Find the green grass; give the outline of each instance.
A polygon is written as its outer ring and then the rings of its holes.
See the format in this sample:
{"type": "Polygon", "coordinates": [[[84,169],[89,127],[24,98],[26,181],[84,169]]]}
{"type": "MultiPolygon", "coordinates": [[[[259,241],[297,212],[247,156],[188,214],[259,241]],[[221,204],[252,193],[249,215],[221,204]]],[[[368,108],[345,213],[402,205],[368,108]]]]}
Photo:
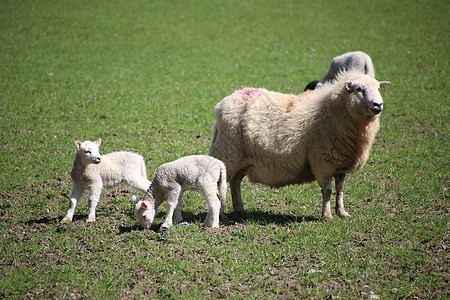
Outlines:
{"type": "MultiPolygon", "coordinates": [[[[342,299],[368,298],[371,291],[382,299],[449,299],[449,148],[448,1],[278,1],[198,1],[1,1],[0,6],[0,184],[0,298],[251,298],[302,298],[323,299],[337,296],[342,299]],[[317,184],[270,189],[243,181],[243,197],[249,218],[240,220],[230,213],[231,222],[214,231],[202,228],[207,209],[205,201],[198,193],[187,193],[183,216],[195,226],[184,229],[174,228],[171,235],[164,237],[152,230],[140,230],[134,217],[131,195],[138,192],[126,185],[103,191],[95,225],[85,223],[87,205],[85,197],[77,208],[74,222],[66,226],[58,224],[67,209],[71,186],[70,175],[75,150],[74,141],[102,138],[102,153],[129,149],[144,156],[150,178],[159,165],[185,155],[208,153],[214,124],[213,107],[220,100],[242,86],[261,87],[287,93],[301,93],[308,82],[323,77],[333,56],[352,50],[362,50],[372,56],[378,80],[391,80],[392,86],[382,92],[385,103],[380,129],[367,164],[358,172],[349,176],[345,188],[345,205],[352,218],[321,221],[321,194],[317,184]]],[[[155,220],[154,230],[164,221],[164,208],[155,220]]],[[[229,195],[225,210],[231,212],[231,199],[229,195]]]]}

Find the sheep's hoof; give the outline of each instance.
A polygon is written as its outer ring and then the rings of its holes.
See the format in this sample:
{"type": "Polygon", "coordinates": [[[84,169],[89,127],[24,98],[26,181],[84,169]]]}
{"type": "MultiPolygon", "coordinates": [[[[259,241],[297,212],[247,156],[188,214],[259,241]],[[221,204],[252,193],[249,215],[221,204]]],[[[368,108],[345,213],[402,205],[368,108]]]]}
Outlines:
{"type": "Polygon", "coordinates": [[[185,221],[181,221],[183,222],[178,223],[178,227],[183,228],[185,228],[191,226],[191,224],[185,221]]]}
{"type": "Polygon", "coordinates": [[[94,216],[93,218],[89,218],[85,221],[88,223],[93,223],[97,220],[96,219],[94,216]]]}
{"type": "Polygon", "coordinates": [[[237,219],[243,220],[247,219],[248,215],[248,212],[245,210],[237,210],[239,211],[234,211],[234,215],[238,218],[237,219]]]}
{"type": "Polygon", "coordinates": [[[219,216],[220,221],[225,223],[229,221],[229,218],[224,214],[226,213],[221,213],[219,216]]]}

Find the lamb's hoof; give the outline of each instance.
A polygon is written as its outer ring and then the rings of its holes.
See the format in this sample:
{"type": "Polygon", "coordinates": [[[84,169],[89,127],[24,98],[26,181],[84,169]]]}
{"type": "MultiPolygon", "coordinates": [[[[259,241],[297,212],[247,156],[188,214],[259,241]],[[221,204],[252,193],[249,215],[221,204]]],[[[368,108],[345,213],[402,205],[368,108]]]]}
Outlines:
{"type": "Polygon", "coordinates": [[[88,223],[95,223],[96,220],[95,217],[93,218],[89,218],[85,221],[88,223]]]}
{"type": "Polygon", "coordinates": [[[178,223],[178,227],[183,228],[185,228],[191,226],[191,224],[185,221],[181,221],[183,222],[178,223]]]}
{"type": "Polygon", "coordinates": [[[61,223],[70,223],[72,220],[72,218],[64,217],[61,221],[61,223]]]}
{"type": "Polygon", "coordinates": [[[343,212],[336,212],[339,217],[344,218],[350,217],[350,213],[349,215],[346,211],[341,211],[343,212]]]}
{"type": "Polygon", "coordinates": [[[328,221],[333,219],[333,217],[330,213],[330,215],[322,215],[322,219],[325,221],[328,221]]]}
{"type": "Polygon", "coordinates": [[[164,226],[165,227],[160,227],[159,232],[160,233],[164,235],[167,235],[171,233],[171,230],[168,228],[164,226]]]}

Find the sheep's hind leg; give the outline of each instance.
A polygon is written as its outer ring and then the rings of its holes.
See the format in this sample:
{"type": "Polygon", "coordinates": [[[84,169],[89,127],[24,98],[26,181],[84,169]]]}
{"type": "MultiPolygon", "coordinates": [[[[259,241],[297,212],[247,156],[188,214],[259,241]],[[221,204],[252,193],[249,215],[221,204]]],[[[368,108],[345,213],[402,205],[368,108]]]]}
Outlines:
{"type": "Polygon", "coordinates": [[[332,219],[332,216],[330,206],[330,199],[332,191],[332,189],[331,178],[327,180],[325,184],[321,185],[322,189],[323,203],[322,217],[325,219],[332,219]]]}
{"type": "Polygon", "coordinates": [[[345,176],[347,176],[343,173],[341,173],[336,176],[335,177],[336,197],[336,205],[335,210],[337,215],[341,217],[348,217],[350,216],[345,210],[343,202],[343,189],[345,181],[345,176]]]}
{"type": "Polygon", "coordinates": [[[74,185],[72,187],[72,192],[70,198],[69,208],[65,216],[61,221],[61,223],[67,223],[72,221],[75,209],[79,200],[80,200],[83,194],[83,190],[74,185]]]}
{"type": "Polygon", "coordinates": [[[239,172],[234,175],[231,179],[230,182],[230,186],[232,197],[233,208],[234,212],[235,212],[243,216],[246,216],[246,212],[244,208],[242,199],[241,190],[241,182],[245,175],[245,174],[239,171],[239,172]]]}

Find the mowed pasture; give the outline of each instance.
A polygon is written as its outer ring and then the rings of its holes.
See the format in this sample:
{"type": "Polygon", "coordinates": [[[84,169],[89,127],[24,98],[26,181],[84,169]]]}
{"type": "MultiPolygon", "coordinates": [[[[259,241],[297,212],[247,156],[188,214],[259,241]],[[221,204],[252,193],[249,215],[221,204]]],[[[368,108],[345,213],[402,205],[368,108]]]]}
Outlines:
{"type": "Polygon", "coordinates": [[[449,107],[449,2],[442,0],[420,1],[277,1],[271,0],[179,1],[5,1],[0,5],[0,298],[80,299],[87,298],[256,299],[260,298],[361,299],[448,299],[450,295],[449,190],[450,186],[449,107]],[[348,176],[344,190],[344,204],[351,218],[325,221],[321,219],[322,197],[317,183],[273,189],[243,180],[243,197],[248,216],[244,220],[232,213],[231,196],[229,192],[225,210],[230,220],[213,231],[202,227],[207,210],[206,202],[200,193],[187,192],[183,213],[191,228],[173,228],[171,234],[163,236],[156,231],[166,215],[163,205],[151,230],[141,230],[133,214],[132,195],[142,193],[125,185],[103,191],[97,211],[97,223],[85,223],[88,208],[86,196],[79,202],[72,224],[62,225],[60,221],[67,211],[71,189],[70,173],[75,153],[75,140],[102,140],[101,153],[128,150],[144,156],[150,180],[159,165],[186,155],[208,153],[215,123],[213,108],[222,98],[245,86],[262,88],[287,93],[301,93],[307,83],[324,75],[333,56],[356,50],[364,51],[372,57],[377,79],[391,81],[392,85],[382,92],[384,103],[380,129],[366,165],[356,173],[348,176]]]}

